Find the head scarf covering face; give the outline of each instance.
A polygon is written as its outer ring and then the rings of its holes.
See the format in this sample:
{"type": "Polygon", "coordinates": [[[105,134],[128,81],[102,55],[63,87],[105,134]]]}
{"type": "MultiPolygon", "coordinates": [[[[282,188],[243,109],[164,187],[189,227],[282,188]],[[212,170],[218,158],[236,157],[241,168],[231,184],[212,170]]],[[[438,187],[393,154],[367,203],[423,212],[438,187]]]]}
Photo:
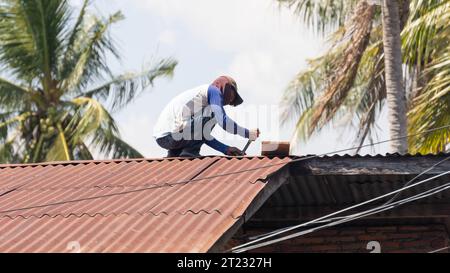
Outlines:
{"type": "Polygon", "coordinates": [[[232,104],[235,106],[236,106],[242,103],[242,99],[237,92],[237,86],[236,81],[232,78],[228,76],[222,76],[218,78],[211,84],[216,87],[221,91],[222,95],[226,96],[225,95],[226,88],[225,88],[227,84],[232,86],[235,89],[236,93],[236,98],[232,104]]]}
{"type": "Polygon", "coordinates": [[[226,76],[222,76],[218,78],[211,84],[217,87],[222,93],[222,95],[225,91],[225,88],[226,84],[230,84],[231,85],[237,90],[237,86],[235,80],[230,77],[226,76]]]}

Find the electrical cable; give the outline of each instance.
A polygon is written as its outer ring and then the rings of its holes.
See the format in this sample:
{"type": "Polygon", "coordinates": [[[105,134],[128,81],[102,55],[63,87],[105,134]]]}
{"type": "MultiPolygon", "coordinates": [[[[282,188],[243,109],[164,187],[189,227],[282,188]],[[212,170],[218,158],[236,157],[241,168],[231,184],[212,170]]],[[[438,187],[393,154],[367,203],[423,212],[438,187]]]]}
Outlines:
{"type": "Polygon", "coordinates": [[[317,155],[309,156],[293,159],[288,162],[275,163],[243,170],[198,178],[184,180],[176,182],[170,183],[167,182],[162,185],[150,187],[146,187],[141,189],[133,190],[110,194],[77,199],[73,200],[69,200],[33,206],[13,209],[0,211],[0,214],[8,213],[18,211],[28,210],[29,209],[40,208],[78,202],[110,197],[140,192],[163,187],[170,187],[181,184],[186,184],[190,183],[214,178],[221,177],[248,172],[261,169],[268,168],[281,165],[286,165],[295,162],[303,161],[327,155],[331,154],[335,154],[343,152],[362,148],[376,145],[402,139],[435,131],[447,128],[450,128],[450,124],[443,126],[439,127],[413,134],[391,139],[381,141],[356,147],[349,148],[326,153],[321,154],[317,155]]]}
{"type": "Polygon", "coordinates": [[[236,247],[231,250],[234,253],[241,253],[250,250],[266,246],[301,236],[329,227],[352,221],[368,216],[389,210],[408,203],[425,198],[446,190],[450,189],[450,182],[443,185],[436,187],[432,189],[395,202],[368,210],[359,213],[355,213],[353,217],[344,219],[337,221],[324,225],[306,230],[268,241],[264,242],[258,244],[245,247],[236,247]]]}
{"type": "Polygon", "coordinates": [[[359,207],[387,197],[397,193],[422,184],[437,178],[441,177],[450,173],[450,170],[426,179],[420,181],[408,186],[402,188],[368,200],[354,205],[332,213],[326,215],[313,220],[309,221],[305,223],[286,228],[278,232],[272,232],[272,234],[261,237],[257,239],[235,247],[231,250],[234,250],[262,241],[281,234],[287,232],[313,224],[317,223],[318,221],[325,220],[328,218],[359,207]]]}
{"type": "MultiPolygon", "coordinates": [[[[450,155],[444,159],[433,165],[429,168],[419,174],[405,183],[400,189],[404,188],[408,186],[417,179],[421,176],[432,170],[436,167],[448,160],[450,159],[450,155]]],[[[255,236],[249,237],[249,240],[255,240],[265,236],[273,234],[277,232],[283,231],[288,229],[290,227],[286,227],[268,233],[262,234],[255,236]]],[[[347,216],[337,217],[320,220],[310,224],[310,225],[324,223],[332,222],[333,221],[342,219],[351,216],[349,215],[347,216]]],[[[401,192],[396,193],[390,200],[383,204],[386,205],[394,201],[401,193],[401,192]]]]}
{"type": "Polygon", "coordinates": [[[427,253],[433,254],[434,253],[438,253],[444,250],[450,249],[450,246],[446,246],[448,247],[444,247],[433,251],[431,251],[427,253]]]}
{"type": "MultiPolygon", "coordinates": [[[[416,180],[416,179],[430,171],[437,166],[450,159],[450,156],[449,156],[435,164],[429,168],[425,170],[416,176],[415,177],[404,184],[403,187],[405,187],[409,185],[416,180]]],[[[399,193],[395,195],[384,204],[388,204],[394,201],[400,194],[401,193],[399,193]]]]}

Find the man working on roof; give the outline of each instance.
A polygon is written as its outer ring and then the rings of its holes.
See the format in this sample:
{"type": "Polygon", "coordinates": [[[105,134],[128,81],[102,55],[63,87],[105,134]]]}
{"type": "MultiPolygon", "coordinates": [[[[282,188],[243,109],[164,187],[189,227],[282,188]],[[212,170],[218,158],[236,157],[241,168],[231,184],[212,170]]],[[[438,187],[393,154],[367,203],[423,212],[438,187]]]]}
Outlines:
{"type": "Polygon", "coordinates": [[[235,106],[240,105],[243,101],[237,91],[237,84],[231,77],[221,76],[210,85],[203,85],[184,92],[173,99],[165,108],[159,117],[154,130],[154,136],[158,145],[169,151],[167,157],[193,157],[200,156],[201,145],[205,144],[218,151],[231,156],[244,155],[242,151],[235,147],[230,147],[220,142],[211,136],[211,132],[216,123],[229,133],[236,134],[253,141],[257,139],[260,133],[258,129],[250,130],[241,127],[228,117],[224,110],[224,106],[229,105],[235,106]]]}

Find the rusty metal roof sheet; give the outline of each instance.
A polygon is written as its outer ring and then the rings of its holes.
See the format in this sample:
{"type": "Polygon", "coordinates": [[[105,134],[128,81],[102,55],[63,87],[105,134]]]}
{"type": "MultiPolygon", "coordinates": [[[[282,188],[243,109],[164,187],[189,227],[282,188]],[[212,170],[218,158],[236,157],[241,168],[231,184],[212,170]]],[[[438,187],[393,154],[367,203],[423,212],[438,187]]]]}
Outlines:
{"type": "Polygon", "coordinates": [[[169,159],[66,162],[24,165],[0,165],[0,252],[71,252],[74,244],[79,244],[81,252],[206,252],[243,214],[254,198],[265,186],[266,178],[281,168],[292,159],[287,158],[248,157],[240,158],[216,157],[206,157],[198,159],[169,159]],[[248,169],[253,171],[242,172],[248,169]]]}
{"type": "MultiPolygon", "coordinates": [[[[408,168],[407,163],[404,164],[405,174],[393,174],[379,173],[368,175],[364,173],[360,173],[352,175],[310,175],[292,176],[290,182],[282,185],[264,204],[265,207],[303,207],[326,206],[334,206],[338,207],[357,204],[399,189],[404,187],[405,183],[414,178],[420,171],[413,173],[408,173],[408,168]]],[[[410,159],[414,161],[422,161],[428,163],[422,163],[422,168],[428,168],[438,161],[445,158],[450,157],[450,153],[429,154],[423,155],[419,154],[415,155],[408,154],[402,155],[395,153],[396,154],[374,155],[341,155],[323,156],[319,157],[320,160],[330,162],[337,162],[344,159],[357,159],[363,165],[371,159],[384,159],[386,164],[398,161],[398,159],[410,159]],[[423,159],[434,159],[429,162],[423,159]]],[[[450,175],[445,175],[441,177],[409,189],[402,193],[402,198],[421,193],[433,187],[437,187],[449,182],[450,175]]],[[[421,203],[450,203],[450,191],[445,191],[419,201],[421,203]]],[[[420,176],[415,182],[431,177],[433,175],[429,172],[420,176]]],[[[445,171],[450,161],[440,165],[445,171]]],[[[296,164],[292,163],[290,168],[296,168],[296,164]]]]}
{"type": "MultiPolygon", "coordinates": [[[[290,183],[287,183],[280,187],[265,203],[265,207],[300,207],[323,206],[335,206],[337,207],[348,206],[360,203],[402,188],[414,175],[385,175],[371,176],[365,175],[345,176],[342,175],[338,176],[306,176],[293,178],[290,183]]],[[[418,194],[449,182],[450,174],[412,188],[405,191],[401,196],[403,198],[418,194]]],[[[420,203],[450,203],[450,191],[445,191],[418,201],[420,203]]],[[[415,182],[431,177],[428,175],[424,175],[415,182]]],[[[386,202],[390,198],[386,198],[377,203],[386,202]]]]}

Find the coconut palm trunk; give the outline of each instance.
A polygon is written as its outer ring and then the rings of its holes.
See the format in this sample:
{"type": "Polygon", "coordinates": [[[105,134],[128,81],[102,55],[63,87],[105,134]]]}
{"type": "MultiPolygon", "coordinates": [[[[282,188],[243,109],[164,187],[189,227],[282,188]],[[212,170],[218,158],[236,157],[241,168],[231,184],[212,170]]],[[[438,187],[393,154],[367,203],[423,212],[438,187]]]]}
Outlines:
{"type": "MultiPolygon", "coordinates": [[[[373,143],[378,140],[378,123],[381,112],[387,105],[382,13],[380,0],[325,0],[321,1],[307,0],[275,0],[283,7],[291,8],[307,26],[322,36],[329,36],[328,48],[325,53],[308,61],[308,67],[296,75],[285,90],[281,101],[282,111],[281,119],[286,126],[289,121],[297,121],[292,142],[306,141],[329,125],[339,125],[351,130],[357,129],[354,141],[360,147],[367,142],[373,143]],[[361,34],[370,38],[367,43],[361,34]],[[374,8],[373,17],[369,11],[374,8]],[[356,55],[352,48],[358,49],[356,55]]],[[[385,24],[387,61],[390,96],[397,105],[406,105],[394,99],[405,97],[393,95],[393,74],[399,86],[403,67],[408,116],[408,153],[442,153],[450,142],[450,130],[444,129],[425,133],[425,131],[448,125],[450,121],[450,37],[450,0],[399,0],[382,3],[388,8],[385,13],[388,19],[385,24]],[[399,58],[392,58],[391,45],[401,41],[397,38],[391,42],[389,38],[398,37],[391,32],[394,28],[387,28],[390,24],[399,25],[391,19],[398,16],[391,5],[398,5],[402,47],[401,46],[402,64],[399,58]]],[[[391,107],[397,116],[392,123],[403,125],[397,129],[396,136],[406,135],[404,123],[397,122],[399,118],[404,118],[404,112],[391,107]]],[[[396,143],[395,148],[406,144],[406,139],[400,143],[396,143]]],[[[400,55],[400,47],[395,47],[396,52],[400,55]]]]}
{"type": "Polygon", "coordinates": [[[408,142],[406,138],[400,138],[407,134],[407,109],[405,89],[403,83],[402,62],[399,9],[397,0],[381,0],[382,12],[383,38],[385,62],[385,75],[387,98],[388,115],[390,138],[395,139],[391,143],[391,148],[392,152],[407,153],[408,149],[408,142]]]}

